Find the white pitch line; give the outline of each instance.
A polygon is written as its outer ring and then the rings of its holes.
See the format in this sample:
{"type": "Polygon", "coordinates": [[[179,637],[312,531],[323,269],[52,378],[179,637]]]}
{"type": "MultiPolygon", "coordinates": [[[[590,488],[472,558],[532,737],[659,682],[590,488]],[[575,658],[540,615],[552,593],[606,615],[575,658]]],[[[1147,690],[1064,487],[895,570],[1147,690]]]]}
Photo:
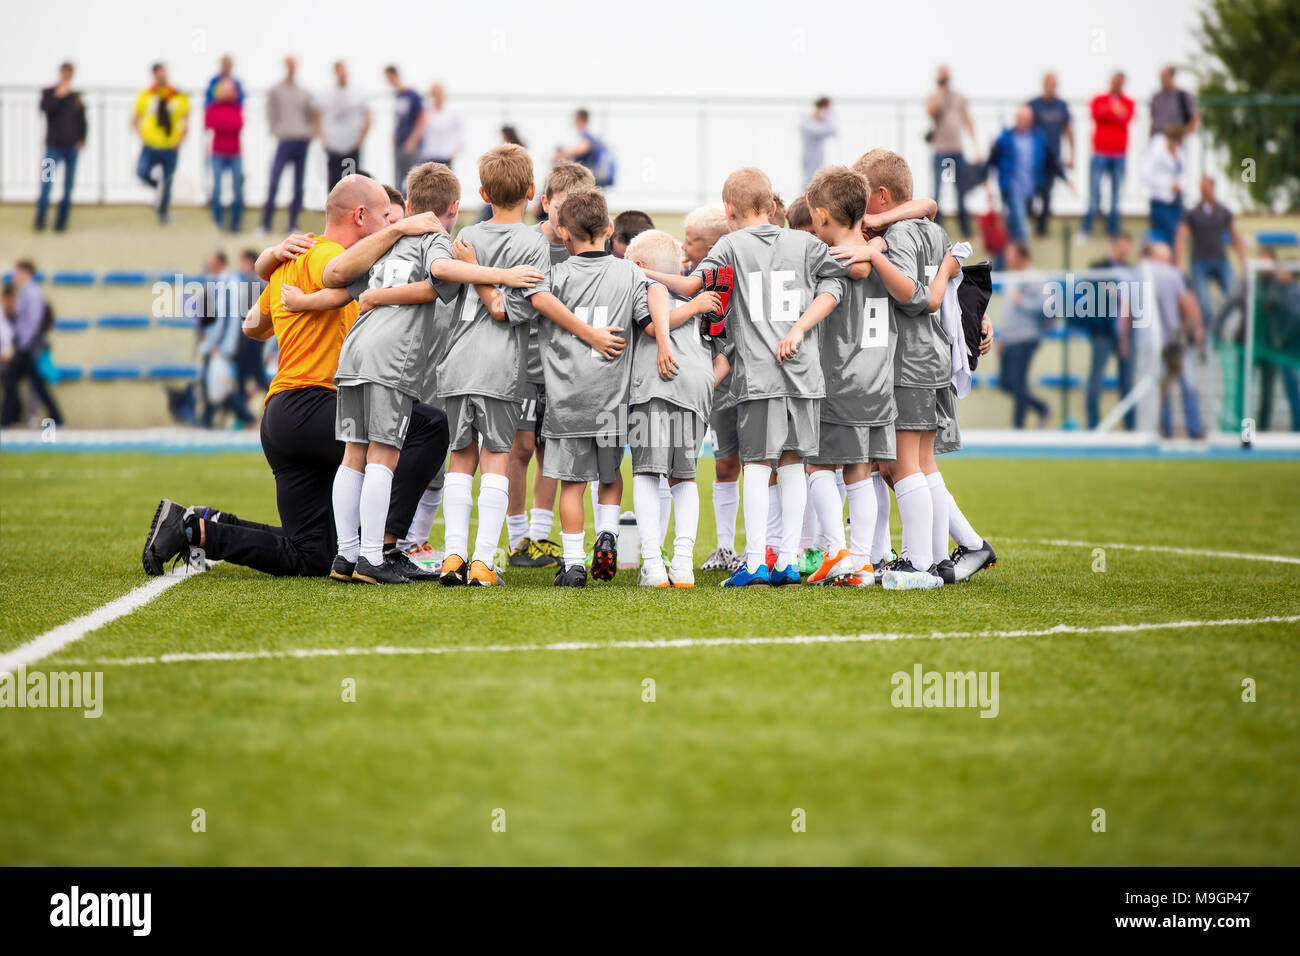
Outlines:
{"type": "Polygon", "coordinates": [[[1300,557],[1291,556],[1247,553],[1153,545],[1139,545],[1116,543],[1088,542],[1060,539],[1035,539],[1006,537],[999,540],[1063,547],[1098,548],[1174,554],[1188,556],[1209,557],[1230,560],[1248,560],[1288,564],[1300,564],[1300,557]]]}
{"type": "Polygon", "coordinates": [[[193,662],[266,660],[369,656],[422,655],[648,649],[674,649],[735,646],[850,644],[919,639],[937,640],[984,637],[1005,638],[1139,632],[1143,631],[1240,626],[1273,623],[1298,623],[1300,617],[1295,615],[1084,626],[1060,624],[1047,629],[913,633],[880,632],[851,635],[801,635],[777,637],[731,638],[696,638],[601,642],[582,641],[542,644],[393,647],[388,646],[216,652],[185,652],[152,656],[75,659],[58,662],[70,666],[133,666],[193,662]]]}
{"type": "Polygon", "coordinates": [[[8,652],[0,655],[0,673],[12,673],[21,667],[29,665],[59,651],[90,633],[121,617],[129,614],[148,603],[171,587],[203,571],[190,570],[188,566],[183,566],[158,577],[153,578],[124,595],[90,612],[56,627],[8,652]]]}

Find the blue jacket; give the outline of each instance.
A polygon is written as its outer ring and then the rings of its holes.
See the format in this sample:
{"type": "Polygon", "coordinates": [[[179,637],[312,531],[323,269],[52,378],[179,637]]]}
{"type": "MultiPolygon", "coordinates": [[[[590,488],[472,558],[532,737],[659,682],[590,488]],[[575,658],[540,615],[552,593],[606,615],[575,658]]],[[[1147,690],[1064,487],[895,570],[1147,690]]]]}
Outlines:
{"type": "MultiPolygon", "coordinates": [[[[999,191],[1005,195],[1012,193],[1019,155],[1015,147],[1014,138],[1017,132],[1014,127],[1007,127],[997,138],[989,155],[988,164],[990,171],[997,169],[999,191]]],[[[1044,185],[1047,158],[1045,137],[1041,129],[1032,129],[1029,133],[1033,145],[1032,192],[1037,192],[1044,185]]]]}

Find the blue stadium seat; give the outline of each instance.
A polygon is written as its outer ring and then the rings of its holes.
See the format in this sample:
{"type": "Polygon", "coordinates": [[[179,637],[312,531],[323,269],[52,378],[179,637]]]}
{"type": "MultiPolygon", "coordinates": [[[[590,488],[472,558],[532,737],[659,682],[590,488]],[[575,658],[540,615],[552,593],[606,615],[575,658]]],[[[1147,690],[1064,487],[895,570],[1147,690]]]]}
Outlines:
{"type": "Polygon", "coordinates": [[[1300,235],[1294,232],[1278,232],[1260,232],[1256,234],[1257,243],[1261,246],[1277,246],[1292,247],[1300,245],[1300,235]]]}
{"type": "Polygon", "coordinates": [[[132,285],[142,285],[150,282],[150,276],[144,272],[124,271],[108,271],[103,274],[102,281],[105,285],[127,286],[132,285]]]}
{"type": "Polygon", "coordinates": [[[64,270],[55,272],[52,279],[53,285],[78,286],[87,286],[95,284],[97,277],[93,271],[82,271],[64,270]]]}
{"type": "Polygon", "coordinates": [[[157,323],[159,327],[170,328],[191,329],[195,328],[196,323],[193,318],[181,317],[161,317],[157,323]]]}
{"type": "Polygon", "coordinates": [[[54,326],[54,330],[60,332],[71,332],[84,331],[89,328],[91,323],[89,319],[85,318],[61,318],[55,320],[54,326]]]}
{"type": "Polygon", "coordinates": [[[128,315],[111,314],[100,316],[96,323],[99,328],[136,329],[147,328],[150,324],[151,320],[149,316],[136,314],[128,315]]]}
{"type": "Polygon", "coordinates": [[[1102,382],[1103,388],[1109,390],[1118,390],[1120,387],[1120,382],[1118,376],[1104,376],[1102,382]]]}
{"type": "Polygon", "coordinates": [[[165,365],[151,368],[148,373],[148,377],[152,379],[195,379],[198,375],[198,370],[195,366],[165,365]]]}
{"type": "MultiPolygon", "coordinates": [[[[36,283],[44,283],[47,275],[42,271],[38,270],[34,276],[36,283]]],[[[13,281],[13,271],[6,271],[3,275],[3,280],[5,283],[9,283],[13,281]]]]}
{"type": "Polygon", "coordinates": [[[59,382],[70,381],[77,381],[83,378],[84,372],[82,368],[78,366],[56,366],[56,371],[59,382]]]}
{"type": "Polygon", "coordinates": [[[99,366],[91,369],[90,374],[90,380],[97,381],[134,380],[140,379],[140,369],[134,367],[118,366],[99,366]]]}
{"type": "Polygon", "coordinates": [[[1063,386],[1073,389],[1080,388],[1083,384],[1080,376],[1075,375],[1063,376],[1059,374],[1046,374],[1039,376],[1038,382],[1041,387],[1050,388],[1060,388],[1063,386]]]}

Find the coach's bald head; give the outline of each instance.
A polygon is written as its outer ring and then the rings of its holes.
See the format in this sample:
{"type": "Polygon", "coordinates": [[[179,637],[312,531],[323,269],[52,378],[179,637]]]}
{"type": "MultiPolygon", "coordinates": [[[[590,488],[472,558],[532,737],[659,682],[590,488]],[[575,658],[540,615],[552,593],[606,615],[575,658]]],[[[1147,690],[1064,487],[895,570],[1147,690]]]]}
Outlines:
{"type": "Polygon", "coordinates": [[[368,177],[358,174],[350,174],[342,178],[329,193],[326,205],[326,237],[346,247],[382,228],[385,223],[390,200],[382,185],[368,177]]]}

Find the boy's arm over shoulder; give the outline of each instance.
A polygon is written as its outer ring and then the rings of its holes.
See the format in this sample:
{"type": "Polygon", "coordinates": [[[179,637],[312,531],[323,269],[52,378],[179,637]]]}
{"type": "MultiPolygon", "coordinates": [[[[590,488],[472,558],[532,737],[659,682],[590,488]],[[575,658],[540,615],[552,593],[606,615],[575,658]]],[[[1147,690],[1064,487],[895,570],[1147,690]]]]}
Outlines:
{"type": "Polygon", "coordinates": [[[847,295],[851,269],[832,257],[828,246],[820,240],[808,233],[807,241],[806,259],[810,284],[814,290],[814,296],[830,293],[838,303],[847,295]]]}

